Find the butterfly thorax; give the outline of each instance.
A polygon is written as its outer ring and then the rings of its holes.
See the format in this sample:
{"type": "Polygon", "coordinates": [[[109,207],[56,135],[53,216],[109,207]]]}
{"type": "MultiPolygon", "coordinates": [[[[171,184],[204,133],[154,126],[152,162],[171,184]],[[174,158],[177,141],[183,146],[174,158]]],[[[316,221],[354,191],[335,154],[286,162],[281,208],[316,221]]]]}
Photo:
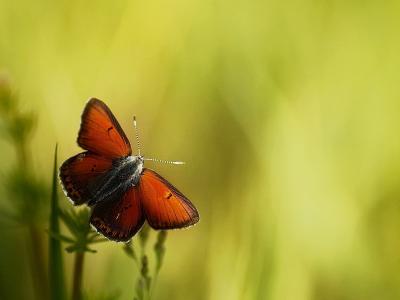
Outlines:
{"type": "Polygon", "coordinates": [[[92,206],[102,200],[108,198],[111,194],[118,193],[124,193],[127,189],[138,185],[141,176],[143,163],[143,158],[140,156],[128,156],[120,159],[116,159],[113,163],[113,165],[108,172],[101,176],[104,178],[99,178],[98,182],[100,186],[93,187],[96,191],[91,198],[88,203],[89,206],[92,206]]]}
{"type": "Polygon", "coordinates": [[[143,161],[143,157],[141,156],[129,156],[125,158],[126,162],[123,163],[125,164],[121,173],[121,179],[125,178],[123,173],[125,169],[127,171],[128,175],[128,181],[131,185],[136,186],[138,185],[142,173],[143,161]]]}

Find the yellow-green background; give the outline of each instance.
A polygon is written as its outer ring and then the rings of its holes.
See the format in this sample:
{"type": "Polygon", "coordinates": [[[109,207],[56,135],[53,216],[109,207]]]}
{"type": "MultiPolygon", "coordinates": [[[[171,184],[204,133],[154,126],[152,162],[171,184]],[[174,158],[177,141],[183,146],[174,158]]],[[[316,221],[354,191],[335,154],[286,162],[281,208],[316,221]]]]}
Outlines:
{"type": "MultiPolygon", "coordinates": [[[[121,1],[93,0],[52,1],[0,0],[0,70],[11,79],[26,111],[36,111],[39,123],[31,144],[34,173],[50,186],[54,147],[58,141],[60,162],[81,151],[75,143],[82,109],[90,96],[102,99],[110,107],[135,146],[132,115],[137,115],[142,151],[147,157],[186,161],[185,167],[146,162],[148,166],[166,177],[194,202],[201,215],[201,223],[189,229],[169,232],[165,262],[160,274],[155,299],[277,299],[400,299],[400,1],[294,1],[125,0],[121,1]]],[[[96,293],[119,290],[123,299],[132,299],[137,272],[134,263],[122,252],[120,244],[109,242],[93,246],[99,253],[86,255],[83,287],[96,293]]],[[[0,240],[0,299],[29,299],[33,297],[24,230],[2,224],[0,240]]],[[[16,162],[13,149],[6,139],[0,138],[0,174],[3,178],[16,162]]],[[[68,285],[71,283],[73,256],[65,253],[68,285]]],[[[7,206],[9,201],[1,184],[0,205],[7,206]]],[[[63,208],[71,204],[62,197],[63,208]]]]}

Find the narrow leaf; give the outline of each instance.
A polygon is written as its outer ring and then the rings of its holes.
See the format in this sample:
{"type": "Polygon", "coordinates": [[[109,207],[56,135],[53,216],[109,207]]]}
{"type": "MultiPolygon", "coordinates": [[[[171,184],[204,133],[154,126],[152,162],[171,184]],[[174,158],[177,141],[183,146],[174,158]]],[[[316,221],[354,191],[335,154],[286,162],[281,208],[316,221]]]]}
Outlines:
{"type": "Polygon", "coordinates": [[[90,244],[99,243],[105,242],[109,241],[109,240],[99,237],[101,238],[92,239],[88,241],[90,244]]]}
{"type": "Polygon", "coordinates": [[[46,229],[46,231],[50,236],[50,237],[58,240],[64,242],[71,243],[75,243],[75,240],[72,239],[66,236],[56,233],[55,233],[51,231],[47,231],[46,229]]]}
{"type": "Polygon", "coordinates": [[[78,250],[78,248],[75,244],[70,246],[69,246],[64,249],[69,253],[71,253],[78,250]]]}
{"type": "Polygon", "coordinates": [[[77,225],[76,218],[76,214],[74,210],[72,208],[68,213],[61,210],[59,210],[59,216],[60,218],[68,228],[72,234],[76,235],[76,234],[79,230],[79,226],[77,225]]]}
{"type": "Polygon", "coordinates": [[[57,167],[57,146],[56,144],[55,152],[53,174],[53,182],[51,200],[50,228],[49,231],[53,234],[49,234],[49,276],[50,284],[51,300],[66,300],[66,290],[64,270],[63,260],[62,256],[61,243],[60,239],[54,238],[53,235],[59,236],[61,237],[59,228],[58,211],[59,211],[58,202],[57,188],[58,184],[57,167]]]}

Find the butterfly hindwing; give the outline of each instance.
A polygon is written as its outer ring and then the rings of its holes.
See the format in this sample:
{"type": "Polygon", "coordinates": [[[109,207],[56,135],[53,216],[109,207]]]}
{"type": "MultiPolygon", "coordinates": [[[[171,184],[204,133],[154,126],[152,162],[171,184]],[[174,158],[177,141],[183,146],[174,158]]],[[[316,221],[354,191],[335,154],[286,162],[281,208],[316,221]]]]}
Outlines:
{"type": "Polygon", "coordinates": [[[96,228],[98,232],[102,234],[109,239],[118,242],[127,242],[140,230],[144,223],[145,219],[140,201],[139,191],[136,187],[132,187],[125,191],[117,192],[96,204],[92,211],[90,219],[91,224],[96,228]]]}
{"type": "Polygon", "coordinates": [[[78,145],[85,149],[102,155],[111,159],[125,157],[131,154],[132,150],[131,149],[130,143],[118,122],[108,107],[100,100],[92,98],[87,103],[82,115],[80,130],[78,136],[78,145]]]}
{"type": "Polygon", "coordinates": [[[155,229],[173,229],[184,228],[196,224],[199,220],[199,214],[194,206],[183,194],[164,178],[152,170],[144,168],[142,174],[139,184],[139,191],[145,215],[151,227],[155,229]]]}
{"type": "Polygon", "coordinates": [[[112,165],[112,160],[92,152],[84,152],[70,158],[63,163],[60,168],[59,176],[65,192],[69,199],[71,199],[74,205],[80,205],[87,202],[93,195],[93,191],[89,188],[93,185],[108,173],[112,165]]]}

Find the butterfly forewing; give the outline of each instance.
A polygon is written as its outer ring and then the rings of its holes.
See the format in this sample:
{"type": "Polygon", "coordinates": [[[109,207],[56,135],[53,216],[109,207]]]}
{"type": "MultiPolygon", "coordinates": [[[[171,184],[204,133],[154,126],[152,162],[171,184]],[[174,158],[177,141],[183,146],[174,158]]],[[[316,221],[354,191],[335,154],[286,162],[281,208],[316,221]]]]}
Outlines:
{"type": "Polygon", "coordinates": [[[85,149],[99,154],[111,159],[124,157],[132,154],[131,147],[129,141],[118,122],[108,107],[100,100],[93,98],[88,101],[88,102],[82,114],[81,125],[77,141],[80,146],[85,149]]]}
{"type": "Polygon", "coordinates": [[[105,157],[92,152],[83,152],[66,160],[61,166],[59,176],[66,194],[72,201],[75,205],[80,205],[87,202],[93,196],[93,192],[90,187],[95,185],[110,169],[112,165],[112,161],[105,157]]]}
{"type": "Polygon", "coordinates": [[[175,229],[187,227],[196,224],[199,220],[199,215],[193,204],[178,190],[174,186],[161,176],[152,170],[144,168],[142,174],[139,184],[139,191],[146,218],[153,229],[175,229]]]}
{"type": "Polygon", "coordinates": [[[90,220],[91,224],[96,228],[98,232],[102,234],[109,239],[118,242],[126,242],[132,238],[141,228],[145,222],[145,218],[143,212],[140,201],[139,192],[137,188],[131,188],[124,192],[117,192],[106,199],[96,204],[92,212],[90,220]]]}

